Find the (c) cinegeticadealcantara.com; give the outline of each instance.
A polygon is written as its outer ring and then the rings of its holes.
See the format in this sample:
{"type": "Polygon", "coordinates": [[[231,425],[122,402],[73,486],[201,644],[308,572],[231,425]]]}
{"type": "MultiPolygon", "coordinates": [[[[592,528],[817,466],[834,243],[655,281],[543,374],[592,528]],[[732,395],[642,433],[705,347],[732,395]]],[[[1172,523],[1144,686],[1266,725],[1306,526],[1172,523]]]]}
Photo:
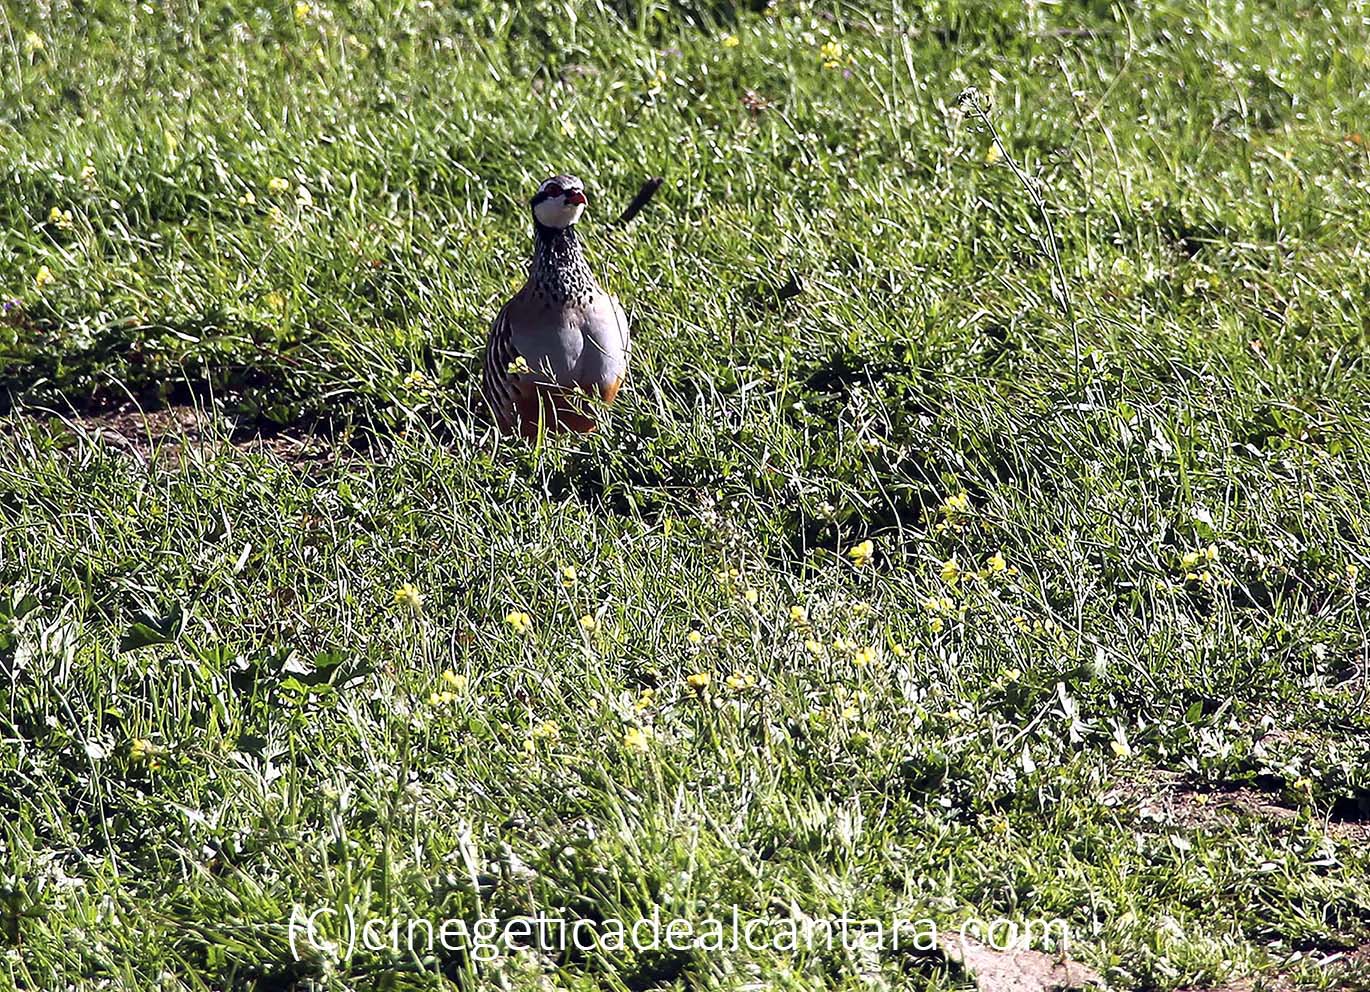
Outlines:
{"type": "Polygon", "coordinates": [[[630,920],[570,918],[549,912],[523,916],[432,919],[364,916],[350,907],[321,906],[310,909],[296,905],[289,920],[290,948],[297,960],[319,956],[346,961],[359,951],[426,954],[437,952],[468,953],[475,961],[490,961],[522,948],[549,953],[684,950],[722,953],[766,949],[781,952],[845,949],[933,951],[949,940],[970,939],[1002,951],[1030,948],[1065,949],[1072,939],[1069,922],[1059,919],[970,918],[957,922],[940,921],[927,916],[894,915],[886,919],[859,916],[811,917],[749,916],[736,906],[725,916],[700,918],[665,917],[657,907],[649,915],[630,920]]]}

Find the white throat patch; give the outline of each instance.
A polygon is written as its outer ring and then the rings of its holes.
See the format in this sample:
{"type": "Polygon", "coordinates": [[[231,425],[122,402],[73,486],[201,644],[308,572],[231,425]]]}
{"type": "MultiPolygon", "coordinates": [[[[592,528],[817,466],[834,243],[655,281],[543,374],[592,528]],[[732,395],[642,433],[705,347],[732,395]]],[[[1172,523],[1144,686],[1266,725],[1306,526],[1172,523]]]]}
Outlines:
{"type": "Polygon", "coordinates": [[[563,229],[576,223],[584,211],[585,203],[567,205],[562,197],[553,197],[536,204],[533,208],[533,212],[539,223],[550,228],[563,229]]]}

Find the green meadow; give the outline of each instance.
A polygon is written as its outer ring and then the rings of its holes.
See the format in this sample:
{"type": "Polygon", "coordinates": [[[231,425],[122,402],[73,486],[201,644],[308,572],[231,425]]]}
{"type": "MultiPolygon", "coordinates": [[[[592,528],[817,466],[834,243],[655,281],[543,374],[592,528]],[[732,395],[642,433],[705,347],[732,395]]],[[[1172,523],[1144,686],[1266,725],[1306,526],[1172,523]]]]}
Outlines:
{"type": "Polygon", "coordinates": [[[1370,7],[1289,0],[813,3],[551,2],[5,0],[0,28],[0,990],[1002,990],[1047,986],[994,984],[995,969],[1068,956],[1112,990],[1370,990],[1370,7]],[[595,435],[497,440],[475,398],[488,322],[522,281],[530,245],[529,196],[558,171],[584,178],[591,204],[579,228],[595,271],[634,324],[630,379],[595,435]],[[356,939],[413,921],[512,921],[537,913],[601,928],[662,919],[760,921],[773,930],[835,919],[1054,922],[1070,932],[971,961],[934,945],[555,947],[524,937],[484,949],[356,939]],[[636,219],[615,219],[650,176],[665,183],[636,219]]]}

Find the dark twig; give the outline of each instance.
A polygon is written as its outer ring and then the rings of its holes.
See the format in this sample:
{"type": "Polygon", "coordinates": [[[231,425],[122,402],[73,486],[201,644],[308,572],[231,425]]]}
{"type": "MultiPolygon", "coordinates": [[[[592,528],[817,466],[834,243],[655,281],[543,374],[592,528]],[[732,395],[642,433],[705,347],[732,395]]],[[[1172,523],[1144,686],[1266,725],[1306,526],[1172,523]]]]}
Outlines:
{"type": "Polygon", "coordinates": [[[632,201],[615,222],[619,227],[631,221],[649,202],[663,183],[665,178],[659,176],[648,179],[642,186],[632,201]]]}

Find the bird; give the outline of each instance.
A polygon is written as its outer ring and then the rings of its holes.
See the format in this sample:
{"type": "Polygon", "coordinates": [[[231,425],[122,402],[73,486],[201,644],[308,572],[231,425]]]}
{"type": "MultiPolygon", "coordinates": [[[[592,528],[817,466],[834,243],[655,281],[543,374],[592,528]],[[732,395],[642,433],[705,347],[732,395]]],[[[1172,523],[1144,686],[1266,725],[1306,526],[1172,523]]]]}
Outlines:
{"type": "Polygon", "coordinates": [[[620,302],[601,287],[591,271],[575,227],[588,205],[583,182],[573,175],[557,174],[543,181],[530,201],[534,235],[533,249],[524,286],[505,303],[492,322],[486,347],[482,380],[482,396],[502,434],[534,439],[543,431],[589,433],[598,427],[595,408],[582,399],[588,396],[610,405],[621,388],[627,371],[630,337],[628,320],[620,302]]]}

